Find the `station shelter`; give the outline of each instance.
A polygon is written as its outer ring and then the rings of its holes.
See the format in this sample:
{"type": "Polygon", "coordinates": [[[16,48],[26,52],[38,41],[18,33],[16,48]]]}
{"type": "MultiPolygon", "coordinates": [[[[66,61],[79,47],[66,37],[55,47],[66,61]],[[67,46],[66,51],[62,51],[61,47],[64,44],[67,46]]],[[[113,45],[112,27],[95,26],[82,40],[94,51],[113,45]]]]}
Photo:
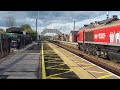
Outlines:
{"type": "Polygon", "coordinates": [[[23,48],[27,45],[31,43],[31,37],[29,33],[24,32],[24,28],[19,27],[21,28],[16,27],[13,27],[6,29],[6,31],[11,41],[11,48],[15,48],[19,49],[23,48]]]}

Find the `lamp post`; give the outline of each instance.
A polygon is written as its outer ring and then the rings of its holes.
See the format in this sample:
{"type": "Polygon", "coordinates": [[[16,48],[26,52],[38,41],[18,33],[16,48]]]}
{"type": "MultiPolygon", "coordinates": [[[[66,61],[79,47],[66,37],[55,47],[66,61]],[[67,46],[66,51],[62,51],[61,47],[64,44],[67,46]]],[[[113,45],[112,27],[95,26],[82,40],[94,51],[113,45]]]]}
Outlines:
{"type": "Polygon", "coordinates": [[[107,11],[107,20],[109,17],[109,11],[107,11]]]}
{"type": "Polygon", "coordinates": [[[37,18],[36,20],[36,42],[37,40],[37,18]]]}
{"type": "Polygon", "coordinates": [[[73,41],[74,43],[74,38],[75,26],[75,22],[74,20],[74,24],[73,35],[73,41]]]}
{"type": "Polygon", "coordinates": [[[39,10],[37,15],[36,22],[36,40],[38,43],[38,31],[37,30],[39,17],[39,10]]]}

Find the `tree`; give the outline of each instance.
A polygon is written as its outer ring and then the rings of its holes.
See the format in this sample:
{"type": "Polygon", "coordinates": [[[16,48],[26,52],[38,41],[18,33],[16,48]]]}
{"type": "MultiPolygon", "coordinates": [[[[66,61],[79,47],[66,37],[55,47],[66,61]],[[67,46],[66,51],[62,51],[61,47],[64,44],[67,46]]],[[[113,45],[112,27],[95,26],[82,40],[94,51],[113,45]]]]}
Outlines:
{"type": "Polygon", "coordinates": [[[36,41],[36,31],[33,31],[32,29],[31,35],[34,41],[35,39],[36,41]]]}
{"type": "Polygon", "coordinates": [[[29,24],[25,24],[20,26],[25,29],[24,30],[24,31],[30,33],[32,30],[29,24]]]}
{"type": "Polygon", "coordinates": [[[23,31],[30,34],[34,41],[35,39],[36,41],[36,31],[32,30],[31,26],[29,24],[25,24],[20,26],[25,29],[23,31]]]}
{"type": "Polygon", "coordinates": [[[13,16],[9,16],[8,18],[7,16],[7,25],[8,27],[12,27],[15,26],[15,18],[13,16]]]}

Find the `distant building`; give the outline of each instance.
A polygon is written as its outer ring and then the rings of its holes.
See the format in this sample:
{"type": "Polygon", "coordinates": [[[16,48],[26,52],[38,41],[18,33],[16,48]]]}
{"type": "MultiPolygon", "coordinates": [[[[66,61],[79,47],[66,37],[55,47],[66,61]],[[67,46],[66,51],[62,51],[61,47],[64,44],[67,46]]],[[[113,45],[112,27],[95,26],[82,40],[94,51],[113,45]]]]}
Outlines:
{"type": "Polygon", "coordinates": [[[77,42],[77,35],[78,31],[71,31],[69,34],[69,41],[72,42],[77,42]]]}
{"type": "Polygon", "coordinates": [[[69,35],[65,34],[62,34],[62,41],[69,41],[69,35]]]}
{"type": "Polygon", "coordinates": [[[60,35],[56,35],[52,37],[54,38],[52,39],[57,40],[61,40],[61,36],[60,35]]]}

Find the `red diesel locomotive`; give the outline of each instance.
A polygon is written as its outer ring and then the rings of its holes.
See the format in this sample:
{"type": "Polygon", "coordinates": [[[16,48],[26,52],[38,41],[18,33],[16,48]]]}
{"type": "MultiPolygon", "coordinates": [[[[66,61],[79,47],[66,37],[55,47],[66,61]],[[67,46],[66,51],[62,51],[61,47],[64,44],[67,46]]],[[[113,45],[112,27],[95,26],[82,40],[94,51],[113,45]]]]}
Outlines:
{"type": "Polygon", "coordinates": [[[109,25],[105,25],[100,27],[89,29],[83,29],[78,32],[78,39],[77,37],[78,44],[78,48],[81,50],[85,51],[86,53],[96,55],[101,57],[106,58],[110,60],[116,60],[120,61],[120,22],[119,24],[109,25]]]}

